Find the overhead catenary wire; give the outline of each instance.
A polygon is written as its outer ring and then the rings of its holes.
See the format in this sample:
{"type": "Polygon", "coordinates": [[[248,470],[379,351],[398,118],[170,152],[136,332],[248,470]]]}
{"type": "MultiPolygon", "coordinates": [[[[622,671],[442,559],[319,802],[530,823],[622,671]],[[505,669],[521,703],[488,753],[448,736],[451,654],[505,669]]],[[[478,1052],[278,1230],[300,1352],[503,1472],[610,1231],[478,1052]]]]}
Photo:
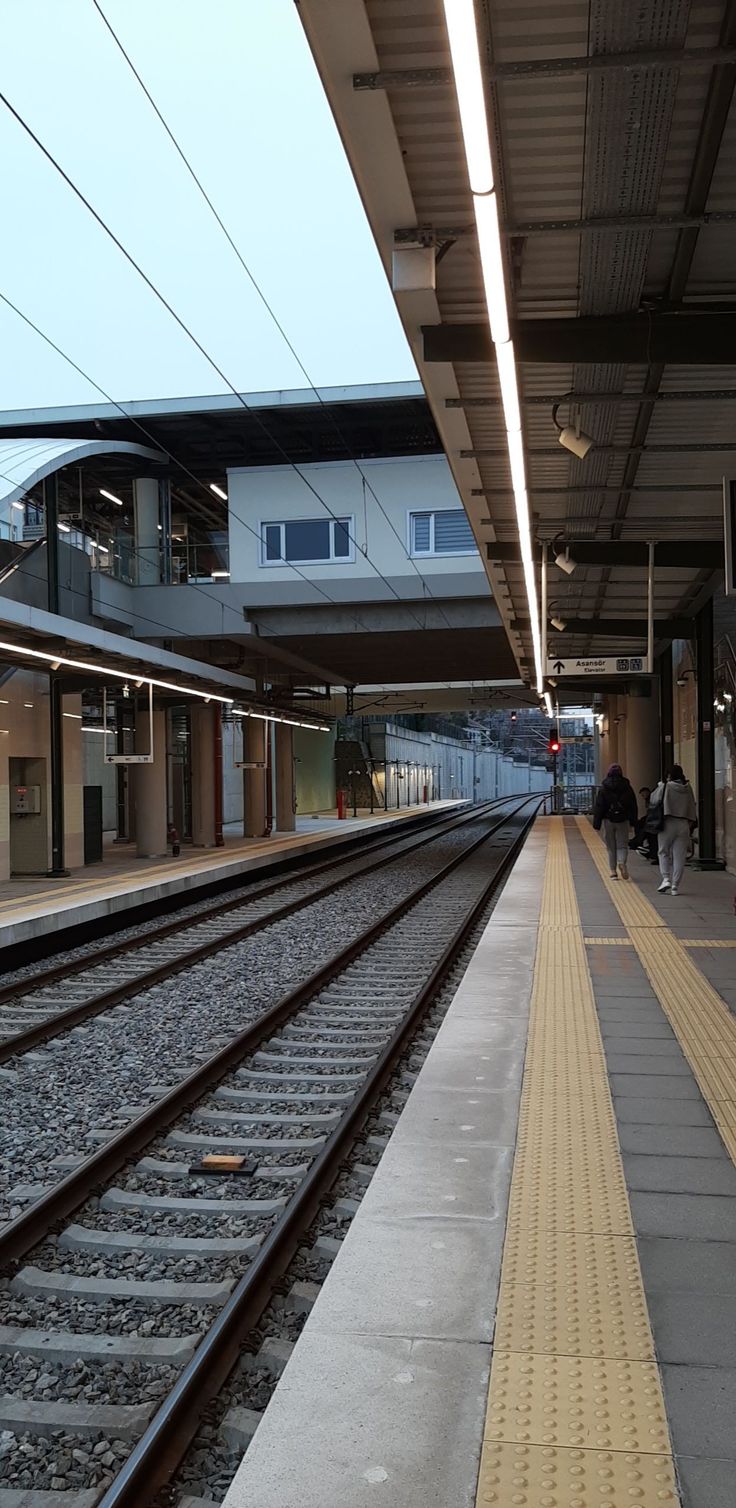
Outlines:
{"type": "MultiPolygon", "coordinates": [[[[422,584],[423,589],[437,604],[447,627],[452,628],[443,607],[432,591],[426,578],[407,549],[404,541],[347,441],[330,407],[325,403],[316,385],[250,267],[174,133],[98,0],[91,0],[111,37],[144,94],[167,136],[227,241],[237,260],[292,356],[362,479],[364,496],[367,488],[422,584]]],[[[366,534],[366,547],[358,546],[368,559],[366,534]]]]}
{"type": "MultiPolygon", "coordinates": [[[[213,357],[115,233],[4,93],[0,91],[0,101],[80,202],[138,275],[244,409],[255,421],[285,461],[331,517],[338,523],[343,523],[340,515],[335,514],[309,479],[291,458],[279,440],[269,429],[257,411],[249,405],[213,357]]],[[[392,595],[407,609],[422,632],[426,627],[375,564],[366,551],[360,551],[392,595]]],[[[349,535],[354,546],[360,549],[353,536],[349,535]]]]}
{"type": "MultiPolygon", "coordinates": [[[[209,499],[210,495],[209,488],[187,465],[176,456],[134,415],[128,412],[124,406],[116,400],[4,293],[0,290],[0,299],[32,330],[102,396],[173,464],[181,469],[209,499]]],[[[311,579],[292,562],[280,556],[280,562],[287,566],[309,586],[314,588],[332,606],[347,607],[332,596],[318,582],[311,579]]],[[[188,583],[210,602],[216,602],[236,615],[239,625],[242,631],[242,619],[237,609],[225,604],[199,584],[188,583]]],[[[248,521],[231,508],[230,512],[237,521],[260,542],[260,534],[248,521]]],[[[368,632],[373,631],[357,617],[353,611],[353,622],[368,632]]],[[[167,625],[167,631],[171,633],[171,625],[167,625]]]]}

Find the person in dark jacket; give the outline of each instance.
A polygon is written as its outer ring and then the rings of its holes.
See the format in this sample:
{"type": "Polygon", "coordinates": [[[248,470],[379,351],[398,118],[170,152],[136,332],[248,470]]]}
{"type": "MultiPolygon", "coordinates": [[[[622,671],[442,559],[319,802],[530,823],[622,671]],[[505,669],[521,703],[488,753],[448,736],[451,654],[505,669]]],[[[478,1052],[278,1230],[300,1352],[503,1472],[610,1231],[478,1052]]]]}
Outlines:
{"type": "Polygon", "coordinates": [[[598,791],[594,809],[594,828],[599,831],[603,829],[609,860],[611,878],[617,878],[617,869],[623,879],[628,879],[628,850],[629,828],[636,825],[638,813],[636,796],[630,783],[625,777],[619,764],[612,764],[598,791]]]}

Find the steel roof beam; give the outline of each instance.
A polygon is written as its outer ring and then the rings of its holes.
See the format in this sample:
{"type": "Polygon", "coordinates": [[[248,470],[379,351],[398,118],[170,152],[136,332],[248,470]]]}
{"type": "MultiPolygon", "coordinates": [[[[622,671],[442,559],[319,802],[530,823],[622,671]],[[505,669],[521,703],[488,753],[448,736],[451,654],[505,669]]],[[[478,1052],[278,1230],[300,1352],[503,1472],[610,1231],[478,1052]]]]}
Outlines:
{"type": "MultiPolygon", "coordinates": [[[[624,229],[643,231],[666,231],[724,226],[729,226],[736,222],[736,211],[724,210],[698,214],[655,214],[643,216],[630,214],[506,222],[501,227],[503,234],[510,238],[530,237],[553,234],[575,234],[609,232],[617,233],[624,229]]],[[[441,246],[448,242],[455,242],[477,232],[475,226],[469,222],[463,225],[447,226],[426,224],[394,230],[394,243],[397,249],[421,246],[441,246]]]]}
{"type": "MultiPolygon", "coordinates": [[[[648,561],[648,545],[646,541],[598,540],[571,540],[564,541],[577,565],[609,567],[624,566],[646,568],[648,561]]],[[[662,541],[655,544],[655,563],[656,567],[715,570],[723,567],[723,546],[721,542],[686,539],[662,541]]],[[[487,557],[490,561],[509,562],[521,562],[519,543],[494,541],[486,545],[487,557]]],[[[541,559],[541,547],[538,553],[541,559]]]]}
{"type": "MultiPolygon", "coordinates": [[[[689,453],[736,451],[736,441],[714,442],[656,443],[638,447],[625,445],[594,445],[596,455],[613,455],[689,453]]],[[[490,448],[464,449],[459,451],[460,459],[469,459],[507,458],[508,452],[506,448],[490,448]]],[[[560,450],[559,445],[526,447],[527,456],[564,457],[565,452],[560,450]]]]}
{"type": "MultiPolygon", "coordinates": [[[[731,45],[707,48],[675,49],[653,49],[572,57],[548,58],[490,64],[484,70],[488,83],[507,81],[570,76],[585,76],[593,73],[626,72],[641,73],[670,67],[679,70],[699,70],[736,62],[736,48],[731,45]]],[[[355,91],[398,90],[454,86],[452,69],[448,65],[423,68],[391,69],[354,73],[353,86],[355,91]]]]}
{"type": "MultiPolygon", "coordinates": [[[[517,360],[541,363],[628,363],[659,366],[667,363],[701,365],[732,365],[736,348],[736,309],[715,314],[690,311],[616,316],[590,316],[575,318],[526,319],[510,321],[517,360]]],[[[487,323],[455,323],[421,326],[425,362],[466,363],[495,363],[494,348],[487,323]]],[[[639,400],[645,403],[652,400],[644,393],[639,400]]]]}
{"type": "MultiPolygon", "coordinates": [[[[563,394],[565,401],[580,404],[585,402],[613,405],[627,404],[639,405],[645,397],[647,402],[665,403],[670,402],[703,402],[736,401],[736,388],[716,389],[686,389],[658,392],[653,399],[641,392],[575,391],[563,394]]],[[[465,410],[500,407],[501,397],[485,397],[445,398],[445,408],[465,410]]],[[[520,395],[522,404],[532,406],[549,406],[561,401],[562,396],[560,392],[546,394],[520,395]]]]}

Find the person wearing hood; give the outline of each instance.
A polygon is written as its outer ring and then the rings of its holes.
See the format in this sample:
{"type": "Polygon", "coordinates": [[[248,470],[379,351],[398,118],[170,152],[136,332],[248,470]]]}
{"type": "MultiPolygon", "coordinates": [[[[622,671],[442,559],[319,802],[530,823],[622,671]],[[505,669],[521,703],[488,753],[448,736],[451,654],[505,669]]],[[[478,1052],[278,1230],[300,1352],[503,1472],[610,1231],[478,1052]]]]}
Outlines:
{"type": "Polygon", "coordinates": [[[628,853],[629,827],[636,825],[638,814],[637,800],[632,787],[619,764],[612,764],[599,789],[595,803],[593,827],[598,831],[603,829],[609,860],[611,878],[617,878],[617,867],[623,879],[628,879],[628,853]]]}
{"type": "Polygon", "coordinates": [[[651,807],[662,807],[662,826],[658,834],[658,854],[661,879],[658,891],[677,896],[690,844],[691,834],[697,824],[697,809],[692,788],[680,765],[673,765],[666,779],[660,782],[652,794],[651,807]]]}

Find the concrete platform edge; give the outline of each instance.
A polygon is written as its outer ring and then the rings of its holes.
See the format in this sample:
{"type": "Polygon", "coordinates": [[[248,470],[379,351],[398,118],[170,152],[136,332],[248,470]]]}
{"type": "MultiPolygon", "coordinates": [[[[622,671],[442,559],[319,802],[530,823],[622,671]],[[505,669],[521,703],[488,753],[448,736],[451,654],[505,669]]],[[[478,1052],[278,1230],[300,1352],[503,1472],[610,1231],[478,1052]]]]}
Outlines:
{"type": "Polygon", "coordinates": [[[475,1501],[500,1266],[515,1142],[544,870],[546,836],[538,829],[532,830],[466,972],[387,1149],[222,1508],[374,1508],[377,1489],[403,1508],[471,1508],[475,1501]]]}
{"type": "MultiPolygon", "coordinates": [[[[83,898],[70,886],[60,882],[57,894],[39,903],[28,897],[20,915],[13,917],[4,915],[16,901],[0,906],[0,952],[35,937],[40,926],[62,937],[65,930],[143,905],[153,904],[166,897],[184,893],[194,902],[201,887],[239,877],[244,880],[272,864],[341,846],[358,834],[380,823],[381,827],[409,826],[416,818],[430,811],[450,810],[466,804],[458,801],[441,801],[427,807],[341,823],[337,828],[287,836],[279,835],[264,841],[262,846],[245,842],[230,857],[220,849],[193,851],[192,862],[200,861],[187,870],[182,861],[171,859],[172,872],[162,878],[163,865],[158,864],[154,872],[134,865],[126,876],[105,879],[103,866],[99,868],[99,886],[109,888],[105,894],[83,898]]],[[[80,890],[88,891],[95,881],[86,879],[78,882],[80,890]]]]}

